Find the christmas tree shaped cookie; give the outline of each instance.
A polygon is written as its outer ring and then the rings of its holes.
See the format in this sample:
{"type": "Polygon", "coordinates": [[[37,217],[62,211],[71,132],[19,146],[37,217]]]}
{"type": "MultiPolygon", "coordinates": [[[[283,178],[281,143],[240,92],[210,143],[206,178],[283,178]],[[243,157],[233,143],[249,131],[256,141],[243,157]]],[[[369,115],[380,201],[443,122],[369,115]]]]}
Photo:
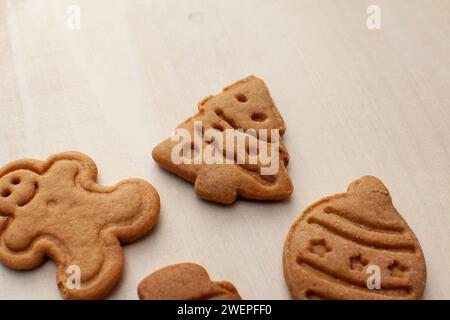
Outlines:
{"type": "Polygon", "coordinates": [[[227,204],[233,203],[238,196],[245,198],[263,200],[280,200],[287,199],[293,191],[292,183],[286,171],[289,157],[282,138],[285,131],[284,122],[275,105],[264,82],[253,75],[225,88],[219,95],[207,97],[198,104],[198,113],[180,124],[173,135],[154,148],[153,153],[154,160],[165,169],[195,184],[195,190],[199,197],[204,199],[227,204]]]}

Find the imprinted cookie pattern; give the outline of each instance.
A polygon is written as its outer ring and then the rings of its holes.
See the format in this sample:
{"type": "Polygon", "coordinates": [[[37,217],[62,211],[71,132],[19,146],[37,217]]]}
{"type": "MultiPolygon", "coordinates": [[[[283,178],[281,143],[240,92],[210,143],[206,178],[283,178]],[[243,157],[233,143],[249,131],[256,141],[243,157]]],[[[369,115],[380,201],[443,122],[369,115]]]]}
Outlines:
{"type": "Polygon", "coordinates": [[[84,154],[75,152],[66,152],[52,156],[44,162],[28,159],[15,161],[0,169],[0,262],[13,269],[23,270],[38,267],[47,257],[57,262],[57,284],[64,297],[74,299],[95,299],[103,297],[115,286],[121,275],[124,262],[124,255],[121,245],[134,241],[148,233],[157,221],[160,206],[158,193],[149,183],[138,179],[125,180],[112,187],[101,186],[96,183],[97,168],[94,162],[84,154]],[[66,271],[71,266],[79,267],[81,274],[81,288],[71,288],[67,281],[69,275],[66,271]]]}
{"type": "Polygon", "coordinates": [[[213,139],[209,140],[205,139],[197,145],[193,142],[190,146],[193,154],[197,154],[199,149],[204,150],[210,145],[215,147],[221,158],[221,164],[210,164],[202,163],[198,164],[174,163],[171,153],[178,143],[170,138],[155,147],[152,154],[155,161],[165,169],[195,184],[195,190],[198,196],[204,199],[227,204],[233,203],[238,196],[246,198],[262,200],[280,200],[287,199],[293,191],[293,186],[286,170],[289,156],[282,139],[285,129],[284,122],[275,105],[264,82],[254,76],[250,76],[224,89],[222,93],[202,100],[198,105],[199,112],[178,126],[177,129],[184,129],[188,131],[193,141],[195,133],[194,122],[201,121],[204,130],[212,129],[223,137],[224,146],[217,145],[213,139]],[[254,135],[245,133],[247,141],[263,144],[267,150],[271,150],[271,135],[267,135],[267,141],[262,141],[258,133],[262,129],[270,130],[274,129],[278,130],[280,137],[279,146],[278,169],[275,174],[261,175],[263,165],[259,161],[255,164],[246,163],[242,164],[235,160],[239,157],[249,159],[249,150],[246,150],[244,155],[238,154],[236,148],[227,151],[227,137],[225,132],[228,128],[236,132],[246,130],[254,130],[254,135]],[[231,164],[225,162],[231,159],[231,164]]]}
{"type": "Polygon", "coordinates": [[[417,299],[421,297],[425,288],[426,274],[425,261],[420,245],[413,232],[394,207],[389,192],[380,180],[374,177],[366,176],[351,183],[347,193],[339,194],[322,199],[307,208],[290,229],[284,248],[283,264],[285,279],[294,298],[299,299],[417,299]],[[369,266],[377,266],[381,272],[381,288],[369,290],[367,282],[371,272],[367,273],[369,266]]]}
{"type": "Polygon", "coordinates": [[[143,280],[139,285],[138,292],[140,299],[145,300],[242,300],[234,285],[226,281],[215,282],[210,280],[209,276],[206,270],[199,265],[191,263],[183,263],[166,267],[156,271],[143,280]]]}

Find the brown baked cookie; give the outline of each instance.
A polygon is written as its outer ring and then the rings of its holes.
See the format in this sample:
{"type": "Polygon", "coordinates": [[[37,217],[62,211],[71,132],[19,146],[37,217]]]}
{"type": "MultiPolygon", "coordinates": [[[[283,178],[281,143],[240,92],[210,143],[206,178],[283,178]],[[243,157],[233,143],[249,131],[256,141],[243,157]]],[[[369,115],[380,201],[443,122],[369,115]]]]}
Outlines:
{"type": "Polygon", "coordinates": [[[97,168],[94,162],[84,154],[75,152],[65,152],[53,156],[43,162],[30,159],[14,161],[0,169],[0,261],[10,268],[21,270],[34,268],[40,265],[47,257],[55,261],[58,267],[57,274],[57,285],[65,298],[74,299],[95,299],[104,297],[117,283],[122,273],[124,257],[121,245],[135,240],[147,234],[157,221],[159,210],[159,196],[155,189],[147,182],[137,179],[125,180],[112,187],[101,186],[96,183],[97,168]]]}
{"type": "Polygon", "coordinates": [[[419,299],[423,294],[426,278],[426,270],[424,258],[420,245],[413,232],[394,207],[389,192],[380,180],[374,177],[366,176],[351,183],[347,192],[327,197],[316,202],[306,209],[301,216],[292,226],[285,242],[283,262],[285,278],[291,293],[295,299],[419,299]],[[377,286],[377,274],[379,282],[377,286]]]}
{"type": "Polygon", "coordinates": [[[216,282],[211,281],[207,272],[202,266],[191,263],[183,263],[170,266],[157,270],[142,281],[138,287],[138,294],[141,300],[242,300],[234,285],[226,281],[216,282]]]}
{"type": "Polygon", "coordinates": [[[152,155],[155,161],[165,169],[195,184],[195,190],[199,197],[204,199],[227,204],[233,203],[237,196],[251,199],[266,200],[282,200],[288,198],[294,189],[286,170],[289,156],[282,139],[285,131],[284,122],[275,105],[264,82],[254,76],[250,76],[224,89],[222,93],[206,98],[198,104],[199,112],[178,126],[177,130],[185,131],[190,141],[184,144],[180,136],[169,138],[154,148],[152,155]],[[184,160],[175,160],[174,154],[178,157],[182,152],[184,160]],[[230,136],[231,132],[235,132],[238,137],[230,136]],[[201,122],[201,128],[195,126],[201,122]],[[244,141],[239,145],[238,139],[244,141]]]}

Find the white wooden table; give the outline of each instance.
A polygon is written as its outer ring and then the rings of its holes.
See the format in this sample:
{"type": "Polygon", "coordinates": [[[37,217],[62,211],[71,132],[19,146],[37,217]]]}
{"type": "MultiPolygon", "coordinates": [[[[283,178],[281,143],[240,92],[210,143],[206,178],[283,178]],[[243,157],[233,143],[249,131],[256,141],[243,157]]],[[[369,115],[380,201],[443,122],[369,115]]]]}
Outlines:
{"type": "MultiPolygon", "coordinates": [[[[66,150],[80,150],[94,158],[100,169],[100,181],[107,185],[132,176],[147,178],[158,190],[162,200],[161,221],[151,235],[125,248],[126,268],[121,282],[110,298],[135,299],[137,285],[143,277],[158,268],[174,263],[190,261],[204,265],[214,279],[227,279],[235,284],[245,299],[284,299],[290,297],[283,279],[281,258],[284,240],[291,223],[306,206],[323,196],[344,191],[350,181],[366,174],[376,175],[384,181],[393,194],[394,202],[421,242],[427,261],[428,281],[424,299],[450,298],[450,3],[446,0],[283,0],[195,0],[189,1],[145,0],[0,0],[0,165],[24,156],[43,159],[54,153],[66,150]],[[240,201],[232,206],[222,206],[200,200],[196,197],[192,185],[158,168],[150,156],[153,146],[169,135],[176,125],[195,112],[198,100],[249,74],[255,74],[265,80],[287,124],[286,143],[292,157],[288,169],[296,188],[290,201],[275,203],[240,201]],[[373,3],[381,8],[381,30],[368,30],[366,8],[373,3]],[[80,9],[80,30],[76,28],[76,6],[80,9]]],[[[19,272],[0,266],[0,299],[60,298],[55,282],[55,264],[48,262],[36,270],[19,272]]]]}

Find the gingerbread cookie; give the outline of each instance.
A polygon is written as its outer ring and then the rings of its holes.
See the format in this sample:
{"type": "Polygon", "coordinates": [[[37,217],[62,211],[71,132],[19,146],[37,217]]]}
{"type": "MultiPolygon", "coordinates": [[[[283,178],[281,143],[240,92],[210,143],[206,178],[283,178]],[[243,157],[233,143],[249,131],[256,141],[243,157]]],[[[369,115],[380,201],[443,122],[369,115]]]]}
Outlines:
{"type": "Polygon", "coordinates": [[[29,159],[15,161],[0,169],[0,262],[13,269],[23,270],[37,267],[48,257],[57,263],[57,285],[65,298],[74,299],[95,299],[103,297],[115,286],[121,275],[124,262],[124,255],[121,245],[134,241],[148,233],[157,221],[159,212],[159,196],[155,189],[147,182],[137,179],[125,180],[112,187],[101,186],[96,183],[97,168],[94,162],[84,154],[75,152],[65,152],[53,156],[43,162],[29,159]]]}
{"type": "Polygon", "coordinates": [[[235,287],[230,283],[226,281],[216,282],[211,281],[207,272],[204,268],[199,265],[191,263],[183,263],[166,267],[156,271],[143,280],[138,287],[138,294],[141,300],[242,300],[235,287]]]}
{"type": "Polygon", "coordinates": [[[266,200],[280,200],[287,199],[293,191],[293,185],[286,171],[289,157],[282,138],[285,131],[284,122],[275,105],[264,82],[254,76],[250,76],[224,89],[222,93],[202,100],[198,105],[199,112],[178,126],[175,135],[155,147],[152,154],[155,161],[165,169],[195,184],[195,190],[199,197],[204,199],[227,204],[233,203],[237,196],[251,199],[266,200]]]}
{"type": "Polygon", "coordinates": [[[426,278],[426,270],[424,258],[420,245],[413,232],[394,207],[389,192],[380,180],[374,177],[366,176],[351,183],[347,192],[324,198],[311,205],[292,226],[285,243],[283,262],[285,279],[294,298],[299,299],[419,299],[423,294],[426,278]]]}

